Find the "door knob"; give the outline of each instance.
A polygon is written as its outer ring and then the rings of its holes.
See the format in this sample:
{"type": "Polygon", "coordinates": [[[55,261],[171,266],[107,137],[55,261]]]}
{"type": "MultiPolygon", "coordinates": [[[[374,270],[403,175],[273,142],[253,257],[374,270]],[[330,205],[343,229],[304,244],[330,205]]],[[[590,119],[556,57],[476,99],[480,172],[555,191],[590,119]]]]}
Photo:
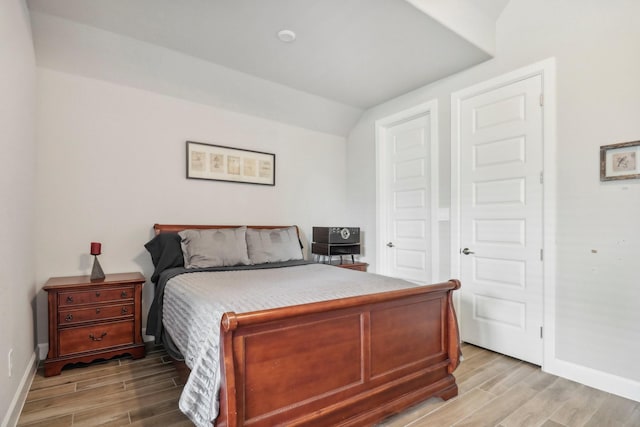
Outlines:
{"type": "Polygon", "coordinates": [[[395,246],[394,245],[392,242],[388,242],[386,245],[386,246],[391,248],[395,246]]]}
{"type": "Polygon", "coordinates": [[[461,253],[467,255],[474,254],[475,252],[469,250],[469,248],[466,248],[462,249],[461,253]]]}

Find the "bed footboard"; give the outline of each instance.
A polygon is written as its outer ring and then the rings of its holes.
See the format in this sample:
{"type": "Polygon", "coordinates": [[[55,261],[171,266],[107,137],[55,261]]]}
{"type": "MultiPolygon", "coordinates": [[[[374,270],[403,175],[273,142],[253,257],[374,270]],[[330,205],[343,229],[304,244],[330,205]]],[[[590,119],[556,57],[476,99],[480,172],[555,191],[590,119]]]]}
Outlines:
{"type": "Polygon", "coordinates": [[[353,426],[368,425],[433,396],[449,399],[458,393],[453,373],[459,362],[459,340],[457,322],[452,302],[452,292],[461,286],[457,280],[444,283],[390,292],[243,314],[227,313],[223,317],[221,332],[223,384],[220,395],[220,413],[216,426],[333,425],[353,426]]]}

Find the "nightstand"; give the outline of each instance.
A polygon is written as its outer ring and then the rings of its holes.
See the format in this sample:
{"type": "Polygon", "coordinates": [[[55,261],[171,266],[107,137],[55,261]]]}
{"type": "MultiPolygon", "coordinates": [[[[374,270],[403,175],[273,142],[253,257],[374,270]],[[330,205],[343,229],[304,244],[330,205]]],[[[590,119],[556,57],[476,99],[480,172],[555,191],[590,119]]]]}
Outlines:
{"type": "Polygon", "coordinates": [[[337,266],[337,267],[350,269],[365,272],[367,271],[368,264],[367,263],[359,262],[350,262],[346,261],[342,263],[336,262],[332,262],[331,265],[337,266]]]}
{"type": "Polygon", "coordinates": [[[145,278],[141,274],[135,273],[107,274],[104,280],[92,282],[89,276],[58,277],[49,279],[43,289],[48,292],[49,350],[45,364],[45,376],[59,375],[64,365],[81,362],[88,363],[97,359],[105,359],[124,354],[129,354],[135,359],[145,357],[145,350],[141,332],[141,293],[145,278]]]}

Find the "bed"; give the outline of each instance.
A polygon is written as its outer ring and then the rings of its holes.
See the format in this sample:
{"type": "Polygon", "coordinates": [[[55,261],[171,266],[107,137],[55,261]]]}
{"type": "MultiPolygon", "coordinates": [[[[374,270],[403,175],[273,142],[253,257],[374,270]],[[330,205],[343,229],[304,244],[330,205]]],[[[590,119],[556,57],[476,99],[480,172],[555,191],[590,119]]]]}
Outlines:
{"type": "MultiPolygon", "coordinates": [[[[370,425],[430,397],[449,399],[457,395],[458,391],[453,372],[459,364],[460,351],[457,321],[452,302],[452,293],[461,286],[457,279],[424,287],[378,275],[297,260],[280,264],[226,268],[195,268],[190,272],[168,268],[155,280],[159,283],[168,275],[161,290],[162,308],[151,306],[148,330],[153,309],[163,314],[162,322],[165,340],[180,341],[189,375],[179,407],[199,426],[214,424],[219,427],[289,425],[357,426],[370,425]],[[191,317],[211,317],[215,323],[205,329],[189,326],[198,323],[191,317]],[[214,350],[199,347],[199,342],[216,341],[214,350]],[[316,291],[321,295],[310,297],[297,291],[304,288],[316,291]],[[277,302],[257,303],[257,293],[277,302]],[[231,303],[245,299],[250,296],[240,311],[231,303]],[[245,296],[230,296],[233,288],[245,296]],[[325,283],[331,284],[332,291],[323,291],[325,283]],[[176,323],[192,329],[175,329],[176,323]],[[213,408],[202,411],[212,399],[213,408]],[[214,317],[209,312],[221,312],[214,317]]],[[[155,224],[155,236],[167,236],[187,230],[236,230],[239,226],[155,224]]],[[[248,226],[246,233],[260,233],[290,229],[296,226],[248,226]]]]}

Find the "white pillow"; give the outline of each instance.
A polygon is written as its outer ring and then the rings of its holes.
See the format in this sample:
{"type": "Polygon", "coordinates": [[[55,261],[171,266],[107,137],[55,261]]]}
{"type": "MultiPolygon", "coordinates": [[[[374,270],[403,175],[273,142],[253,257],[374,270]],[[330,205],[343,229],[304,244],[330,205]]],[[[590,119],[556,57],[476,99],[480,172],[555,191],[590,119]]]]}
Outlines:
{"type": "Polygon", "coordinates": [[[254,264],[281,262],[292,260],[302,260],[303,256],[298,237],[296,227],[292,226],[287,228],[277,229],[254,229],[250,228],[246,230],[247,248],[250,261],[254,264]]]}
{"type": "Polygon", "coordinates": [[[179,232],[184,259],[185,268],[199,268],[240,265],[249,265],[250,263],[248,256],[246,240],[246,226],[236,228],[208,229],[190,229],[179,232]]]}

